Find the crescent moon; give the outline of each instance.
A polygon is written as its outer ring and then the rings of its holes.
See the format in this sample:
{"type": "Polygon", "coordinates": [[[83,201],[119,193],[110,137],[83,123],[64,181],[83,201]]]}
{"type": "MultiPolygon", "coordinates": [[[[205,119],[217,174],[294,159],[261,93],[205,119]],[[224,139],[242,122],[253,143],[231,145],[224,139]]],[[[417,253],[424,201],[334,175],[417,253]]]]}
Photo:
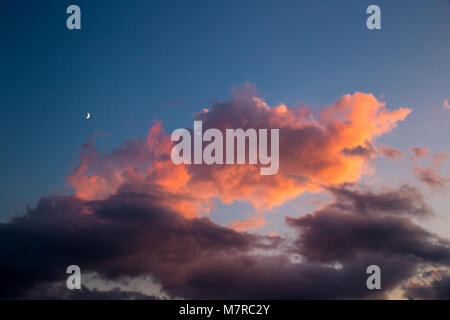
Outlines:
{"type": "Polygon", "coordinates": [[[89,112],[88,111],[86,118],[87,119],[89,119],[91,116],[89,112]]]}

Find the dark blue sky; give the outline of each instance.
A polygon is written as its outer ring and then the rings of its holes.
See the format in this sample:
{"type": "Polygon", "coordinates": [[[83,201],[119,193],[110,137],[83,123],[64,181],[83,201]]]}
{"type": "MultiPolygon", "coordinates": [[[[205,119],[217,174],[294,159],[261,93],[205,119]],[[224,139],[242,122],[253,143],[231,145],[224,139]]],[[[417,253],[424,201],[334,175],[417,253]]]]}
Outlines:
{"type": "Polygon", "coordinates": [[[444,0],[422,1],[374,1],[356,0],[334,1],[234,1],[14,1],[0,0],[0,87],[1,167],[0,220],[22,212],[25,206],[34,204],[38,196],[66,191],[65,177],[77,163],[77,154],[81,144],[97,131],[107,135],[96,140],[101,151],[110,150],[128,137],[145,135],[154,119],[160,119],[167,131],[192,124],[191,115],[217,99],[227,99],[231,86],[238,86],[245,82],[253,83],[269,103],[284,102],[291,106],[304,103],[315,108],[330,103],[343,94],[360,91],[383,95],[389,107],[407,106],[414,110],[409,127],[400,130],[393,144],[397,147],[410,147],[412,141],[419,142],[436,135],[438,128],[448,127],[448,118],[434,120],[436,125],[423,131],[422,120],[427,118],[431,106],[441,106],[443,99],[450,99],[450,3],[444,0]],[[379,4],[382,10],[382,31],[368,31],[365,26],[365,10],[369,4],[379,4]],[[72,4],[80,5],[82,13],[82,31],[69,31],[66,27],[66,7],[72,4]],[[93,114],[91,119],[85,120],[86,112],[93,114]]]}

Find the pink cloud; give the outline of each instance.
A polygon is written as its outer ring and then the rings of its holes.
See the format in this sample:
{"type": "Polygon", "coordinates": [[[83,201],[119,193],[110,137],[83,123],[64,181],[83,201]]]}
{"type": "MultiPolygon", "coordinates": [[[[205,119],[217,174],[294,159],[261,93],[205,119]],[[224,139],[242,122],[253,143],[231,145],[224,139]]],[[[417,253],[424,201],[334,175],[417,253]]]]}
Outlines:
{"type": "Polygon", "coordinates": [[[257,229],[264,226],[267,222],[267,221],[264,217],[260,216],[256,216],[251,218],[247,220],[239,221],[234,221],[229,224],[229,227],[237,231],[245,231],[255,229],[257,229]]]}
{"type": "Polygon", "coordinates": [[[380,146],[380,151],[382,155],[392,159],[395,159],[400,157],[403,156],[404,153],[398,149],[383,145],[380,146]]]}
{"type": "Polygon", "coordinates": [[[445,188],[446,184],[450,182],[450,175],[443,176],[439,172],[441,165],[442,161],[450,159],[447,153],[438,153],[433,158],[433,165],[428,167],[423,167],[415,166],[413,171],[415,175],[419,180],[427,185],[432,188],[437,190],[445,188]]]}
{"type": "Polygon", "coordinates": [[[389,110],[371,94],[357,93],[344,95],[335,102],[323,108],[315,119],[312,111],[306,107],[290,108],[283,104],[271,107],[262,99],[256,96],[253,88],[246,87],[236,90],[229,101],[215,103],[210,110],[204,110],[193,117],[197,120],[203,120],[203,129],[214,128],[221,130],[228,128],[280,128],[280,168],[277,175],[262,176],[257,165],[174,165],[171,161],[170,153],[173,146],[169,135],[163,129],[161,123],[156,123],[150,130],[147,138],[130,139],[108,154],[99,154],[89,142],[83,148],[80,166],[67,178],[78,198],[89,200],[102,199],[123,189],[142,192],[156,186],[166,195],[163,200],[171,209],[191,218],[209,211],[215,198],[226,204],[236,201],[247,201],[258,209],[269,209],[297,196],[306,191],[317,192],[325,185],[357,181],[367,170],[367,160],[374,156],[375,152],[365,152],[377,137],[394,129],[399,121],[403,121],[412,110],[405,108],[389,110]]]}
{"type": "Polygon", "coordinates": [[[413,155],[410,158],[412,161],[417,159],[423,157],[427,156],[429,153],[429,149],[427,148],[414,147],[410,149],[413,151],[413,155]]]}

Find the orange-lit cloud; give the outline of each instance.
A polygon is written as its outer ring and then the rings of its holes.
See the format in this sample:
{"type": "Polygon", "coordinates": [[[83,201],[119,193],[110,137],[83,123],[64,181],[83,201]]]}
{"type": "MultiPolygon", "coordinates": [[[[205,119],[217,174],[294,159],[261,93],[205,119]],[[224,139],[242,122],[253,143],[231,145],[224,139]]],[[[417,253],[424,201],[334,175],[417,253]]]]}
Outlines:
{"type": "Polygon", "coordinates": [[[234,221],[229,224],[229,227],[237,231],[245,231],[259,228],[265,225],[267,221],[264,217],[260,216],[256,216],[251,218],[247,220],[239,221],[234,221]]]}
{"type": "MultiPolygon", "coordinates": [[[[306,191],[315,192],[321,191],[324,185],[356,181],[365,173],[370,172],[367,160],[376,155],[372,146],[377,137],[390,131],[412,111],[406,108],[389,110],[371,94],[359,93],[345,95],[329,106],[323,108],[315,119],[312,111],[306,107],[290,108],[283,104],[271,107],[250,88],[237,89],[229,101],[214,104],[212,108],[195,115],[194,119],[203,121],[203,128],[217,128],[223,131],[227,128],[280,128],[280,168],[277,175],[262,176],[257,165],[174,165],[171,161],[170,153],[173,145],[160,123],[156,123],[151,129],[146,139],[129,139],[110,154],[101,155],[89,143],[84,146],[80,165],[68,179],[77,197],[89,200],[102,199],[122,189],[143,192],[151,187],[156,187],[166,194],[166,199],[161,199],[171,208],[191,218],[207,211],[213,206],[213,200],[218,199],[224,203],[231,203],[235,201],[247,201],[258,209],[269,209],[296,197],[306,191]]],[[[233,223],[236,228],[261,224],[264,219],[260,218],[249,221],[233,223]]]]}

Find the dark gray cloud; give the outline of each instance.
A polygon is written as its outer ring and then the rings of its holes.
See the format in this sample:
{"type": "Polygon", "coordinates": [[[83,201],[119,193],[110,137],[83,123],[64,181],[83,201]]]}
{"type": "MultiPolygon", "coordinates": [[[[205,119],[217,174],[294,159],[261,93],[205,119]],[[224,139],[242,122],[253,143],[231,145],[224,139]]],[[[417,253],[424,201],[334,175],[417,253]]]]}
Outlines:
{"type": "Polygon", "coordinates": [[[447,243],[414,223],[409,217],[425,215],[421,199],[408,206],[405,194],[418,196],[413,188],[405,187],[387,192],[373,192],[354,185],[329,188],[336,199],[334,203],[305,217],[288,219],[288,224],[299,232],[297,241],[286,249],[287,243],[278,248],[281,237],[267,237],[238,232],[215,224],[207,218],[188,219],[160,205],[162,196],[157,190],[142,194],[126,192],[125,188],[115,195],[104,200],[84,201],[69,196],[44,198],[24,215],[0,226],[0,298],[41,298],[88,299],[107,298],[120,299],[149,298],[139,293],[117,289],[107,292],[85,289],[80,292],[64,292],[67,265],[78,264],[84,272],[94,272],[106,280],[119,281],[124,277],[152,276],[162,286],[162,290],[171,296],[201,299],[247,299],[251,298],[304,299],[383,298],[387,291],[413,275],[419,263],[448,264],[450,254],[447,243]],[[367,277],[366,268],[372,264],[380,264],[383,274],[383,292],[368,291],[365,282],[367,277]],[[255,249],[278,249],[276,257],[255,253],[255,249]],[[288,256],[294,252],[301,253],[303,261],[295,264],[288,256]]]}
{"type": "Polygon", "coordinates": [[[41,199],[36,208],[29,210],[27,214],[6,224],[0,224],[0,271],[0,297],[19,296],[26,290],[53,281],[66,279],[65,269],[68,265],[75,264],[80,265],[85,272],[98,271],[105,277],[114,278],[152,273],[167,279],[180,275],[177,265],[189,265],[190,261],[204,260],[211,254],[220,255],[222,251],[232,252],[236,250],[245,251],[259,246],[254,236],[215,225],[209,219],[203,218],[188,220],[173,212],[155,205],[156,201],[150,197],[137,194],[121,194],[104,201],[84,202],[71,197],[55,197],[41,199]]]}
{"type": "MultiPolygon", "coordinates": [[[[198,265],[189,275],[184,286],[177,288],[175,292],[181,295],[194,298],[233,299],[335,299],[360,298],[378,298],[383,297],[384,292],[372,292],[366,289],[366,263],[370,263],[369,258],[366,262],[361,260],[349,261],[341,270],[333,266],[319,263],[293,263],[284,255],[267,257],[243,255],[245,256],[227,256],[220,259],[214,259],[198,265]]],[[[390,263],[396,270],[390,270],[390,275],[394,272],[397,274],[404,273],[403,265],[400,260],[390,263]]]]}
{"type": "Polygon", "coordinates": [[[33,290],[29,290],[26,295],[21,297],[27,299],[34,299],[47,300],[52,299],[67,300],[156,300],[156,297],[147,295],[140,292],[124,290],[117,287],[109,290],[88,289],[85,285],[79,290],[68,290],[65,283],[59,283],[44,285],[33,290]]]}
{"type": "Polygon", "coordinates": [[[65,270],[69,264],[79,264],[84,272],[95,272],[109,280],[119,279],[124,276],[151,275],[161,282],[164,290],[173,296],[202,299],[209,298],[301,298],[305,299],[320,298],[341,298],[360,297],[371,294],[365,288],[363,265],[350,265],[342,271],[330,266],[313,263],[293,264],[284,253],[277,256],[251,254],[252,249],[274,247],[280,239],[254,236],[218,226],[206,218],[189,220],[177,214],[154,205],[157,200],[140,194],[119,194],[106,200],[87,202],[68,197],[44,198],[24,216],[0,226],[0,253],[2,257],[0,264],[1,298],[48,298],[79,299],[116,298],[147,298],[134,293],[119,291],[105,292],[84,288],[81,292],[64,290],[66,277],[65,270]]]}
{"type": "Polygon", "coordinates": [[[410,299],[431,300],[450,300],[450,274],[439,279],[434,280],[429,284],[419,284],[404,286],[405,292],[404,296],[410,299]]]}
{"type": "Polygon", "coordinates": [[[297,242],[298,252],[311,260],[324,262],[357,257],[371,252],[402,257],[412,262],[418,262],[423,261],[441,263],[448,263],[450,258],[450,247],[436,236],[415,224],[409,218],[396,216],[364,215],[357,213],[343,213],[333,208],[327,208],[306,216],[296,219],[288,218],[288,223],[299,230],[301,235],[297,242]]]}
{"type": "Polygon", "coordinates": [[[348,184],[338,187],[329,188],[335,198],[334,202],[315,212],[306,216],[298,218],[287,218],[287,223],[298,230],[300,235],[297,241],[298,252],[309,259],[315,261],[331,261],[352,258],[369,253],[376,253],[402,257],[412,262],[426,261],[447,264],[450,260],[450,248],[449,243],[414,223],[411,217],[432,215],[432,211],[426,204],[422,196],[415,188],[405,185],[397,189],[391,189],[378,192],[374,192],[359,185],[348,184]]]}
{"type": "Polygon", "coordinates": [[[383,289],[393,288],[400,285],[405,280],[414,275],[420,265],[432,264],[449,266],[450,262],[450,244],[447,240],[442,239],[418,225],[410,218],[414,217],[431,215],[431,211],[426,205],[423,199],[416,189],[408,186],[403,186],[397,189],[374,192],[357,185],[344,185],[329,189],[335,197],[335,201],[311,214],[298,218],[287,218],[287,223],[298,231],[299,235],[292,249],[302,256],[310,263],[339,263],[343,270],[375,264],[381,267],[383,278],[383,289]]]}
{"type": "Polygon", "coordinates": [[[427,204],[421,193],[414,187],[408,185],[404,185],[396,189],[386,189],[381,191],[375,192],[363,186],[355,184],[345,184],[338,187],[327,188],[337,200],[331,206],[341,210],[354,212],[360,214],[366,214],[370,213],[403,215],[421,217],[428,217],[433,215],[433,211],[427,204]]]}
{"type": "Polygon", "coordinates": [[[356,156],[361,157],[366,159],[370,159],[374,157],[377,153],[375,149],[371,143],[370,142],[366,142],[365,146],[360,145],[356,147],[349,149],[350,148],[345,148],[343,149],[343,153],[350,156],[356,156]]]}

